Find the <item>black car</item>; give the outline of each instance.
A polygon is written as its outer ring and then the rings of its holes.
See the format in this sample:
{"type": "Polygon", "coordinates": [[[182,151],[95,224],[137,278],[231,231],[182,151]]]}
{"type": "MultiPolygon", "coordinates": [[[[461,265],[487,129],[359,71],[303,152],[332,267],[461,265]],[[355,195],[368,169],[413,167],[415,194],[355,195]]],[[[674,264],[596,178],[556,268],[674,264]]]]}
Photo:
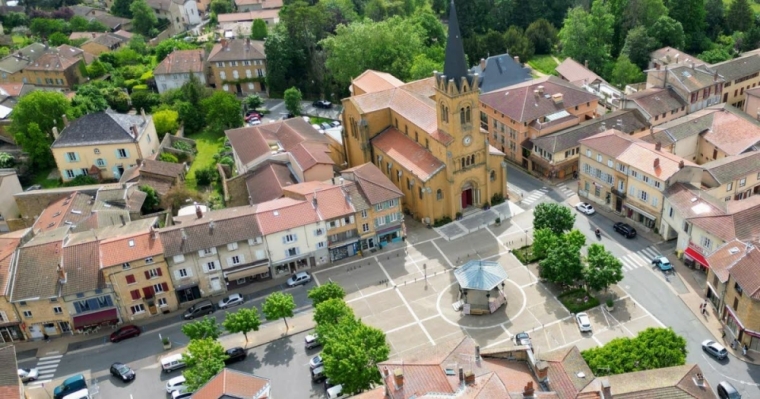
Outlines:
{"type": "Polygon", "coordinates": [[[617,222],[619,223],[615,223],[613,227],[615,231],[619,233],[627,238],[632,238],[636,237],[637,233],[635,229],[629,225],[621,222],[617,222]]]}
{"type": "Polygon", "coordinates": [[[246,352],[243,348],[239,347],[236,347],[226,350],[226,353],[228,357],[225,361],[225,364],[229,364],[244,360],[247,356],[246,352]]]}
{"type": "Polygon", "coordinates": [[[126,382],[131,381],[135,379],[135,372],[131,368],[124,364],[116,362],[112,364],[110,368],[110,373],[114,376],[121,379],[121,380],[126,382]]]}
{"type": "Polygon", "coordinates": [[[318,100],[313,103],[313,106],[319,108],[328,109],[332,108],[332,103],[328,101],[324,100],[318,100]]]}

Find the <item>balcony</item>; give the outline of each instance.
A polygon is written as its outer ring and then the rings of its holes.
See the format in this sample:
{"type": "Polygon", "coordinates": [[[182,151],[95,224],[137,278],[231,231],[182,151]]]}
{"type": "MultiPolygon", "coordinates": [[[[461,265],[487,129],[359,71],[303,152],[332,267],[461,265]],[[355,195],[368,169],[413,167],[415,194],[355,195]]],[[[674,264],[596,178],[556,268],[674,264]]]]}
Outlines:
{"type": "Polygon", "coordinates": [[[622,199],[626,199],[626,195],[625,191],[620,191],[614,188],[612,188],[611,191],[613,194],[614,195],[622,199]]]}
{"type": "Polygon", "coordinates": [[[336,234],[328,235],[328,246],[333,246],[340,243],[345,242],[352,240],[357,240],[359,237],[358,231],[354,229],[347,231],[336,234]]]}

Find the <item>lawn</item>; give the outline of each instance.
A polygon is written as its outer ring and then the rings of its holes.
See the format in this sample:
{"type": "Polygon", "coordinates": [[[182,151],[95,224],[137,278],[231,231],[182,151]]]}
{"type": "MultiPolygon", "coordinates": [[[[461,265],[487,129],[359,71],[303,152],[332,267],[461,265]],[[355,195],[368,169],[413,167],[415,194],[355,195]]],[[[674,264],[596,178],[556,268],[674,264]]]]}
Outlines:
{"type": "Polygon", "coordinates": [[[47,178],[51,172],[54,168],[39,171],[34,174],[34,178],[32,184],[35,185],[39,185],[43,188],[53,188],[60,187],[61,183],[60,179],[49,179],[47,178]]]}
{"type": "Polygon", "coordinates": [[[215,164],[214,155],[217,154],[222,147],[224,142],[224,135],[216,135],[206,131],[186,137],[196,141],[196,147],[198,151],[186,177],[186,187],[196,190],[198,189],[195,177],[195,171],[215,164]]]}
{"type": "Polygon", "coordinates": [[[563,305],[572,313],[582,312],[600,305],[598,299],[592,296],[585,290],[581,288],[577,288],[563,293],[558,296],[558,298],[563,305]]]}
{"type": "Polygon", "coordinates": [[[528,65],[535,70],[544,74],[551,75],[556,75],[555,69],[558,65],[557,63],[551,55],[535,55],[532,59],[528,61],[528,65]]]}

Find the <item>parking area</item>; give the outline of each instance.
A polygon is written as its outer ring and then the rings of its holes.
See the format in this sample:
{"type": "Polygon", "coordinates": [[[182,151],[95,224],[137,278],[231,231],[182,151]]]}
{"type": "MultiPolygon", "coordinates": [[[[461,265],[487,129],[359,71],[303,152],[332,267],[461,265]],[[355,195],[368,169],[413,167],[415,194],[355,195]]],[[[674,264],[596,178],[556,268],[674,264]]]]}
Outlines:
{"type": "Polygon", "coordinates": [[[416,351],[433,346],[437,343],[469,335],[484,347],[508,344],[518,332],[526,331],[530,333],[536,350],[547,351],[569,345],[576,345],[583,349],[603,344],[617,337],[632,337],[645,328],[659,326],[659,322],[618,287],[609,288],[617,299],[613,311],[608,311],[601,306],[588,311],[593,329],[593,333],[581,333],[574,318],[547,287],[538,281],[535,270],[523,266],[496,237],[511,233],[512,226],[501,226],[500,231],[480,230],[462,239],[451,242],[438,238],[384,250],[344,264],[316,272],[314,276],[319,285],[331,280],[343,286],[347,293],[346,299],[358,317],[368,324],[383,330],[391,347],[391,357],[399,358],[416,351]],[[458,300],[458,285],[453,273],[453,268],[474,259],[497,261],[510,276],[504,287],[509,302],[491,315],[465,315],[451,305],[458,300]]]}

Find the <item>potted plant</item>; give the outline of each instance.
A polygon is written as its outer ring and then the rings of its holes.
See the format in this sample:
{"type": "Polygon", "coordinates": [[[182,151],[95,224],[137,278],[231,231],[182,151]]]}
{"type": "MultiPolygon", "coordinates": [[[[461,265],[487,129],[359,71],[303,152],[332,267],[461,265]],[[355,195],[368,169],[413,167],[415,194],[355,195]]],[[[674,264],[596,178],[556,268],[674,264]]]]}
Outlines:
{"type": "Polygon", "coordinates": [[[164,350],[172,349],[171,348],[171,342],[168,337],[163,337],[162,340],[162,342],[164,350]]]}
{"type": "Polygon", "coordinates": [[[614,308],[614,301],[610,298],[611,299],[607,299],[606,303],[606,307],[608,311],[612,311],[614,308]]]}

